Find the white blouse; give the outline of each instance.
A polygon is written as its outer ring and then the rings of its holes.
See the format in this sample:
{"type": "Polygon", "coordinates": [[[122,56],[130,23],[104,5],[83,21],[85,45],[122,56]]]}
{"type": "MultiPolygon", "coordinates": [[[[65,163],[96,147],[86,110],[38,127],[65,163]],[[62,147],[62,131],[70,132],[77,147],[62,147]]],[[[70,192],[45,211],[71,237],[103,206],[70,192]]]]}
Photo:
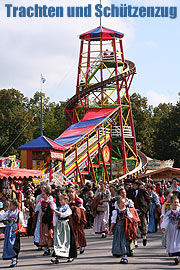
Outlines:
{"type": "Polygon", "coordinates": [[[111,219],[111,223],[112,223],[116,224],[117,218],[117,213],[118,211],[116,210],[122,211],[123,210],[127,210],[127,217],[128,215],[131,219],[133,217],[129,209],[130,208],[119,209],[119,207],[115,210],[113,210],[111,219]]]}
{"type": "MultiPolygon", "coordinates": [[[[50,203],[49,204],[51,208],[52,209],[56,209],[56,205],[54,201],[50,199],[49,199],[46,201],[50,203]]],[[[41,203],[43,199],[39,201],[38,201],[37,205],[36,203],[35,212],[42,210],[41,209],[41,203]]]]}
{"type": "MultiPolygon", "coordinates": [[[[17,216],[17,212],[18,212],[17,210],[13,211],[9,210],[4,213],[5,214],[0,215],[0,221],[4,220],[8,220],[8,217],[12,217],[17,216]]],[[[24,222],[23,213],[22,211],[19,211],[19,219],[21,225],[24,226],[24,222]]]]}
{"type": "Polygon", "coordinates": [[[169,209],[171,210],[167,211],[163,218],[163,220],[161,224],[161,229],[167,229],[169,222],[169,216],[172,211],[178,212],[179,216],[180,214],[180,207],[178,207],[177,210],[169,209]]]}
{"type": "Polygon", "coordinates": [[[72,211],[68,204],[65,205],[58,208],[58,211],[62,213],[60,215],[54,212],[53,219],[53,226],[55,227],[57,223],[58,219],[58,216],[60,216],[60,218],[65,218],[71,215],[72,215],[72,211]]]}

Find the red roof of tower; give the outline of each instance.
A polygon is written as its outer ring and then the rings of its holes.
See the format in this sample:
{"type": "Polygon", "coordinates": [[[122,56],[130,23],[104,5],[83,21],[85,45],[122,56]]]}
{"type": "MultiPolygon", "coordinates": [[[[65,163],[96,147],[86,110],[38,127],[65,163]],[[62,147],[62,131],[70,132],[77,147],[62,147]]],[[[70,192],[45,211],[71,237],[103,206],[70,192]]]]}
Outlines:
{"type": "Polygon", "coordinates": [[[112,39],[112,37],[121,38],[123,38],[124,34],[107,28],[103,27],[98,27],[85,33],[80,35],[80,39],[87,39],[92,38],[94,40],[98,40],[101,38],[99,37],[106,39],[104,40],[112,39]]]}

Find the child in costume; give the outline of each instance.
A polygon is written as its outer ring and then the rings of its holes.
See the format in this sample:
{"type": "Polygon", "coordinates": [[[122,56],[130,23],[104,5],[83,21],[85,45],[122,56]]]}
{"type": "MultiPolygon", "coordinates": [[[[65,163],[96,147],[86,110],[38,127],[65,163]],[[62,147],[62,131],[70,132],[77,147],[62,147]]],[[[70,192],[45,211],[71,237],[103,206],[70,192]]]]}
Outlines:
{"type": "Polygon", "coordinates": [[[72,211],[68,204],[68,196],[65,194],[61,194],[59,198],[60,206],[56,209],[58,210],[54,209],[53,223],[54,229],[54,243],[55,259],[52,259],[51,262],[57,264],[59,263],[59,258],[63,257],[68,258],[68,262],[72,262],[77,256],[77,254],[76,243],[73,231],[70,224],[69,223],[69,218],[72,214],[72,211]]]}
{"type": "Polygon", "coordinates": [[[4,213],[5,214],[0,215],[0,221],[2,220],[6,220],[9,222],[8,223],[5,230],[5,236],[3,252],[3,260],[11,260],[10,268],[11,267],[13,267],[17,265],[18,253],[19,255],[20,249],[20,240],[19,221],[22,226],[24,225],[23,217],[23,213],[18,210],[18,201],[15,199],[10,202],[9,210],[4,213]]]}
{"type": "Polygon", "coordinates": [[[161,224],[162,233],[164,234],[165,232],[165,230],[167,230],[166,237],[166,250],[169,254],[171,256],[176,256],[175,260],[175,264],[179,264],[180,248],[180,213],[179,200],[177,197],[173,196],[172,201],[171,203],[172,207],[165,215],[161,224]]]}
{"type": "Polygon", "coordinates": [[[131,213],[126,205],[126,201],[125,198],[120,197],[117,202],[117,208],[113,211],[111,221],[110,235],[114,229],[114,234],[112,248],[112,254],[118,256],[116,255],[121,256],[121,258],[120,263],[127,264],[128,262],[127,255],[129,252],[129,242],[126,238],[125,233],[123,229],[123,218],[124,220],[125,216],[129,216],[131,218],[133,217],[131,213]]]}
{"type": "Polygon", "coordinates": [[[167,212],[171,209],[172,205],[171,207],[171,203],[173,195],[173,194],[171,190],[166,190],[165,195],[165,199],[166,197],[164,204],[162,205],[161,216],[161,224],[163,220],[163,218],[167,212]]]}

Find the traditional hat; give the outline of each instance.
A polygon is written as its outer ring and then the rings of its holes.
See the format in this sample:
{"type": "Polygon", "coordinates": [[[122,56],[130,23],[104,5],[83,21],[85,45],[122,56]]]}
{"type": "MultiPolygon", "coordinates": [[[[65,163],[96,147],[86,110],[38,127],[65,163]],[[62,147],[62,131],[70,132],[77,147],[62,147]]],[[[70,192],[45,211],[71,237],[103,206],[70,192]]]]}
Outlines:
{"type": "Polygon", "coordinates": [[[131,179],[125,179],[124,181],[124,185],[130,185],[128,184],[132,183],[131,179]]]}
{"type": "Polygon", "coordinates": [[[143,182],[138,179],[134,179],[133,182],[133,184],[142,185],[143,185],[143,182]]]}

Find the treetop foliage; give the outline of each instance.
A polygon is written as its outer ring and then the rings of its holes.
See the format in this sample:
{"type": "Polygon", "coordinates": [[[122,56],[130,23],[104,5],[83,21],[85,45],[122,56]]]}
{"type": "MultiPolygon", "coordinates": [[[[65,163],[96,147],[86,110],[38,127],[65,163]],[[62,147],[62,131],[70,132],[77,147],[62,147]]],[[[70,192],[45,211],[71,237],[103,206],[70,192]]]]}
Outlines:
{"type": "MultiPolygon", "coordinates": [[[[175,105],[168,103],[161,103],[156,107],[150,106],[146,97],[142,97],[139,93],[133,93],[131,96],[131,104],[134,122],[136,137],[136,141],[141,142],[142,146],[142,151],[148,156],[162,160],[171,159],[175,159],[175,167],[180,167],[180,101],[175,105]]],[[[6,156],[14,154],[19,155],[17,148],[22,145],[40,136],[40,112],[41,92],[36,92],[32,98],[25,97],[19,90],[13,89],[1,89],[0,94],[0,156],[6,156]]],[[[56,138],[68,127],[65,121],[64,108],[64,103],[57,102],[51,102],[49,97],[46,97],[43,92],[43,113],[44,135],[52,139],[56,138]]]]}

